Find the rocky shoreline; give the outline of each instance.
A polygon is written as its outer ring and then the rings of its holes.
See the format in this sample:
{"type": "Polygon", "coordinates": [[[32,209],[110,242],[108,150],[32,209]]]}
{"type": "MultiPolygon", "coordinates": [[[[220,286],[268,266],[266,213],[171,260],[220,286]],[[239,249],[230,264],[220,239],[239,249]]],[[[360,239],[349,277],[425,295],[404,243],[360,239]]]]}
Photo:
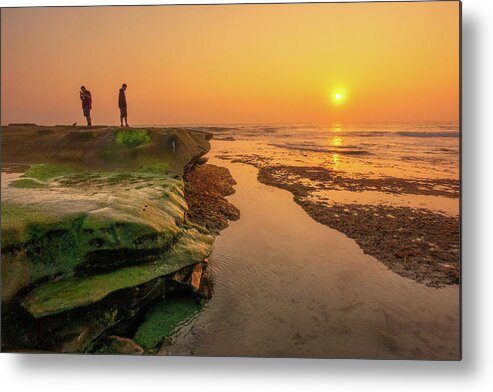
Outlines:
{"type": "Polygon", "coordinates": [[[197,166],[185,176],[185,198],[189,208],[186,216],[193,222],[198,224],[206,228],[212,233],[217,234],[228,226],[228,222],[240,219],[240,211],[225,199],[225,196],[232,195],[235,191],[233,187],[236,183],[228,169],[209,164],[205,164],[197,166]]]}
{"type": "Polygon", "coordinates": [[[419,195],[458,197],[459,191],[459,183],[448,179],[430,180],[410,180],[398,178],[353,178],[327,168],[283,165],[272,165],[269,159],[258,155],[223,155],[218,158],[252,165],[258,168],[258,181],[265,184],[287,190],[293,194],[294,199],[314,220],[342,232],[356,241],[363,250],[383,263],[391,270],[400,275],[431,287],[438,287],[460,283],[460,271],[459,220],[458,216],[447,216],[427,209],[384,205],[377,205],[350,203],[328,203],[312,196],[315,191],[335,189],[357,192],[375,191],[398,195],[403,193],[419,195]]]}
{"type": "MultiPolygon", "coordinates": [[[[153,354],[163,345],[171,343],[171,337],[180,324],[192,317],[212,294],[207,268],[207,258],[211,252],[214,238],[227,219],[222,210],[213,210],[213,215],[189,213],[187,201],[196,206],[203,192],[184,178],[214,181],[220,178],[228,184],[232,181],[224,170],[199,166],[209,149],[210,134],[191,130],[169,128],[121,129],[113,127],[98,127],[88,130],[78,127],[43,127],[32,125],[16,125],[2,128],[2,351],[120,354],[153,354]]],[[[231,186],[224,188],[218,184],[213,199],[221,201],[221,194],[231,192],[231,186]]],[[[234,212],[225,199],[220,205],[234,212]]]]}

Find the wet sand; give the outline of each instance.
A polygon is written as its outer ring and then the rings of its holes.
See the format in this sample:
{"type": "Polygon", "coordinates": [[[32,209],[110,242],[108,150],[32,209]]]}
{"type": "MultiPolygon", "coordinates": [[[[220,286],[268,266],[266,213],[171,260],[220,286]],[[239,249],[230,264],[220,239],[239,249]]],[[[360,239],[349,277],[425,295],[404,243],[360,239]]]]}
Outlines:
{"type": "MultiPolygon", "coordinates": [[[[290,191],[294,196],[294,200],[315,220],[339,231],[354,239],[365,252],[375,257],[396,273],[432,287],[440,287],[447,284],[460,284],[459,216],[451,216],[425,208],[418,208],[406,206],[399,206],[383,203],[365,204],[359,197],[373,187],[361,180],[360,193],[350,192],[359,199],[354,203],[335,202],[328,185],[314,186],[310,176],[313,168],[297,167],[293,174],[289,167],[261,167],[257,178],[262,183],[290,191]],[[327,196],[313,196],[314,190],[320,192],[326,190],[327,196]],[[309,178],[309,183],[301,181],[309,178]]],[[[423,192],[437,192],[432,188],[423,192]]],[[[438,200],[455,200],[442,197],[438,200]]],[[[406,179],[401,182],[407,183],[406,179]]]]}
{"type": "Polygon", "coordinates": [[[342,232],[356,241],[365,252],[375,257],[396,273],[432,287],[439,287],[449,284],[460,284],[460,239],[458,209],[459,185],[458,180],[444,178],[440,179],[385,177],[372,177],[368,173],[355,175],[325,167],[280,164],[267,157],[255,154],[218,154],[218,158],[236,163],[246,163],[259,169],[257,178],[262,183],[287,190],[293,194],[294,200],[316,221],[342,232]]]}
{"type": "Polygon", "coordinates": [[[453,285],[438,289],[428,287],[397,275],[373,257],[365,254],[355,241],[343,234],[315,221],[294,201],[292,193],[257,182],[258,170],[252,166],[213,158],[209,162],[228,168],[236,182],[236,193],[227,199],[241,210],[241,219],[232,223],[217,237],[209,263],[214,281],[214,295],[194,322],[183,328],[170,347],[163,348],[161,354],[181,355],[352,358],[405,359],[431,359],[450,360],[459,359],[459,286],[453,285]]]}

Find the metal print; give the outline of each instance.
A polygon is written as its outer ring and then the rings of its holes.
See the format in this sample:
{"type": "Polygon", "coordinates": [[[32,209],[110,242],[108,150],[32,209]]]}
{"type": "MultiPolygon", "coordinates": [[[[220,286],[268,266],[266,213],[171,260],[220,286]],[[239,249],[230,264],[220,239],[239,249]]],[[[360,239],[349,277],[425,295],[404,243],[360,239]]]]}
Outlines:
{"type": "Polygon", "coordinates": [[[1,220],[2,282],[1,345],[3,352],[442,360],[460,360],[460,3],[456,1],[398,2],[168,6],[19,8],[1,9],[1,220]]]}

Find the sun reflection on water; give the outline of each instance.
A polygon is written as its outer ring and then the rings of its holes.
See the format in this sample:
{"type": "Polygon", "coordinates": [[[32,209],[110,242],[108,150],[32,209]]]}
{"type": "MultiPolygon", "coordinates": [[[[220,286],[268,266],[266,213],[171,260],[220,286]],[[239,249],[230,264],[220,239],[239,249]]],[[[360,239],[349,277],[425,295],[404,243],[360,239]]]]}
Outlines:
{"type": "Polygon", "coordinates": [[[339,136],[336,136],[331,139],[330,144],[332,146],[342,146],[343,144],[343,138],[339,136]]]}
{"type": "Polygon", "coordinates": [[[330,156],[329,161],[334,169],[338,169],[339,165],[340,167],[341,159],[340,154],[336,153],[331,153],[330,156]]]}
{"type": "MultiPolygon", "coordinates": [[[[342,135],[343,129],[342,124],[338,123],[334,123],[330,128],[330,133],[337,135],[331,136],[327,141],[327,142],[330,147],[342,147],[344,144],[344,139],[342,135]]],[[[340,169],[341,161],[341,156],[338,152],[334,152],[330,151],[324,164],[331,165],[331,168],[336,170],[340,169]]]]}

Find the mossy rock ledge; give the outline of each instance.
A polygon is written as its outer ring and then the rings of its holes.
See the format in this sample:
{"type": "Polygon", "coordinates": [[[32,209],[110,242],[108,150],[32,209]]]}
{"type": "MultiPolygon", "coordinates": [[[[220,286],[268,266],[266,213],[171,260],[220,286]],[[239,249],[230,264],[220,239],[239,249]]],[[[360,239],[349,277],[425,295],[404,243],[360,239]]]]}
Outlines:
{"type": "Polygon", "coordinates": [[[210,148],[210,134],[182,128],[138,128],[94,127],[90,129],[64,126],[46,127],[19,124],[2,128],[2,213],[1,232],[2,266],[2,351],[33,351],[90,352],[96,341],[121,328],[125,329],[154,302],[181,283],[170,278],[178,272],[203,262],[212,251],[214,236],[206,229],[187,220],[188,207],[185,200],[183,176],[210,148]]]}

